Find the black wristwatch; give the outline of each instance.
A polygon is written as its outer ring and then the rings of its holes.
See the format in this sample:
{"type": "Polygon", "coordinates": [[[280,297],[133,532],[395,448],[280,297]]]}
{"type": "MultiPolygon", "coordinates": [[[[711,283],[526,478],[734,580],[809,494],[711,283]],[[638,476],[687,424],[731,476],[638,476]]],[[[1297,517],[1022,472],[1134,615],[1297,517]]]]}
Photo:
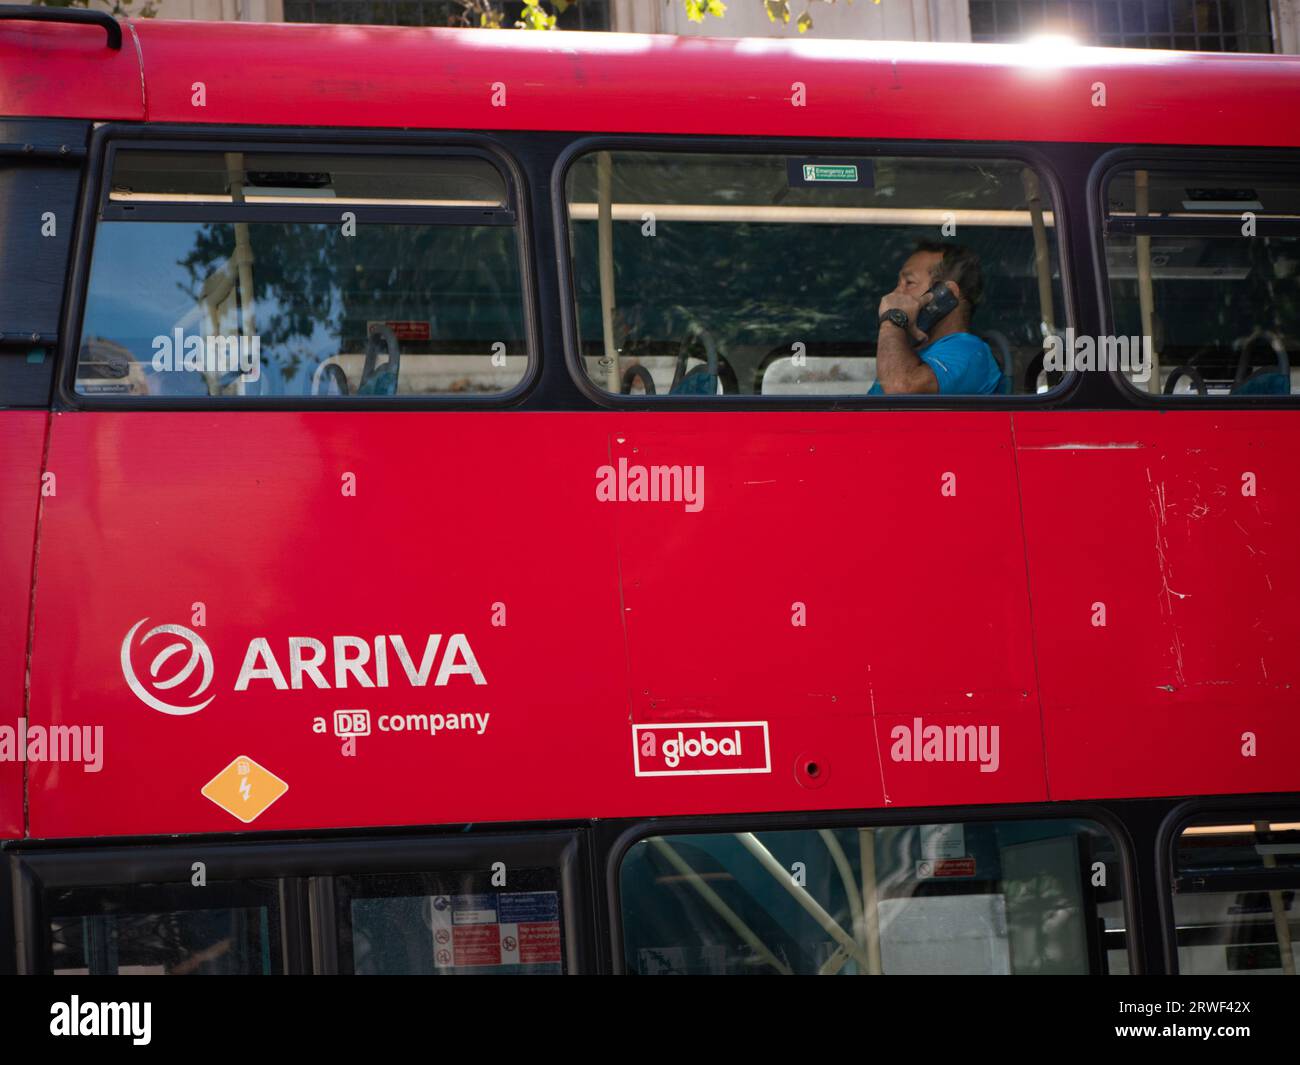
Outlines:
{"type": "Polygon", "coordinates": [[[909,319],[907,313],[899,309],[895,308],[888,311],[880,317],[879,324],[883,325],[886,321],[891,322],[902,329],[906,332],[909,328],[909,319]]]}

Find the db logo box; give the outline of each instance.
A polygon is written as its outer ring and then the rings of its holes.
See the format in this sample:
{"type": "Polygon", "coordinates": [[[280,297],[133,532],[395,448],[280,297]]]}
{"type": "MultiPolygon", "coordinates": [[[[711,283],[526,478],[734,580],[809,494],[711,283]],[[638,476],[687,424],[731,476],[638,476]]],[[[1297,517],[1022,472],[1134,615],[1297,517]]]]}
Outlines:
{"type": "Polygon", "coordinates": [[[636,776],[718,775],[767,773],[771,772],[768,727],[767,721],[748,722],[688,723],[673,723],[633,726],[634,770],[636,776]]]}
{"type": "Polygon", "coordinates": [[[364,709],[357,710],[335,710],[334,715],[334,726],[336,736],[341,737],[366,736],[370,735],[370,724],[369,711],[364,709]]]}

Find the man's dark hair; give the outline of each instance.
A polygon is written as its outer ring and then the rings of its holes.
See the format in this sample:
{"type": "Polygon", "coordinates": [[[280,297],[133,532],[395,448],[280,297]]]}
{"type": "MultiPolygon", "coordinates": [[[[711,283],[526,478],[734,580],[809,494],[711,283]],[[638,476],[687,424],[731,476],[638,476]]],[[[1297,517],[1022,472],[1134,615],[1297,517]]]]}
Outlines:
{"type": "Polygon", "coordinates": [[[943,259],[932,271],[931,278],[934,283],[951,280],[959,287],[962,299],[968,302],[972,316],[982,299],[983,291],[983,279],[978,255],[964,246],[951,243],[932,241],[920,241],[916,247],[915,252],[942,253],[943,259]]]}

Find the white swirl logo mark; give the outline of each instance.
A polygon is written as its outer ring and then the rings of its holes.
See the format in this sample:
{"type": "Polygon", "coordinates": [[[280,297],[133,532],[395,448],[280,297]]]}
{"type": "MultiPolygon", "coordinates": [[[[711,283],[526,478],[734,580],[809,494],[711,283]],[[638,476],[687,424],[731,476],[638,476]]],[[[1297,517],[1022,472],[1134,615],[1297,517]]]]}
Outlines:
{"type": "MultiPolygon", "coordinates": [[[[196,632],[182,625],[159,625],[145,633],[140,642],[141,646],[156,635],[167,634],[180,637],[183,642],[173,642],[164,647],[154,658],[149,669],[150,683],[154,689],[166,691],[182,684],[193,674],[201,662],[203,667],[202,678],[190,698],[197,698],[210,686],[213,676],[213,664],[210,651],[205,642],[196,632]],[[186,650],[188,645],[190,657],[173,676],[162,680],[158,679],[164,667],[170,659],[186,650]]],[[[166,714],[180,716],[196,713],[206,707],[215,695],[194,706],[180,706],[164,701],[149,691],[136,675],[132,661],[132,642],[136,633],[147,620],[147,616],[132,626],[124,639],[121,649],[121,663],[124,676],[132,692],[149,707],[166,714]]]]}

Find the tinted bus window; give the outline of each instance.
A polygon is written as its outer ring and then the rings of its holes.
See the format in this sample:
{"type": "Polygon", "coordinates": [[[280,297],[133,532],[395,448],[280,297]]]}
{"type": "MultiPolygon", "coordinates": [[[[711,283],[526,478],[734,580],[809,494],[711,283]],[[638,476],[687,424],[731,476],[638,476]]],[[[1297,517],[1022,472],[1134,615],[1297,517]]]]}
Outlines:
{"type": "Polygon", "coordinates": [[[504,178],[486,159],[436,156],[316,155],[119,150],[97,228],[74,387],[81,395],[173,398],[467,396],[507,392],[523,381],[528,363],[518,239],[504,178]]]}
{"type": "Polygon", "coordinates": [[[125,975],[280,974],[283,970],[278,894],[276,881],[243,881],[236,883],[210,882],[200,889],[187,884],[148,884],[58,889],[47,892],[50,971],[56,974],[125,975]]]}
{"type": "Polygon", "coordinates": [[[1300,319],[1300,190],[1293,175],[1139,168],[1119,173],[1108,183],[1106,252],[1114,326],[1112,364],[1100,368],[1121,371],[1139,391],[1178,398],[1289,395],[1300,391],[1300,319]],[[1119,344],[1135,350],[1145,345],[1144,358],[1124,364],[1119,344]]]}
{"type": "Polygon", "coordinates": [[[817,158],[788,155],[610,152],[585,154],[568,171],[567,198],[582,366],[593,384],[608,392],[640,396],[741,394],[814,397],[876,394],[880,300],[900,286],[900,274],[920,245],[965,248],[964,266],[942,279],[927,266],[919,294],[939,280],[954,279],[967,299],[927,327],[940,347],[916,350],[936,371],[940,393],[995,395],[1040,389],[1036,366],[1045,330],[1054,330],[1063,317],[1055,220],[1045,183],[1021,162],[887,157],[817,158]],[[941,325],[961,337],[936,335],[941,325]]]}
{"type": "Polygon", "coordinates": [[[510,890],[493,887],[491,873],[470,871],[388,875],[343,876],[335,879],[336,912],[339,930],[339,972],[367,975],[420,974],[430,975],[485,974],[545,975],[565,973],[559,870],[554,869],[510,869],[510,890]]]}
{"type": "Polygon", "coordinates": [[[655,837],[636,843],[623,862],[620,882],[626,970],[635,974],[987,974],[1127,972],[1125,924],[1118,848],[1100,826],[1084,821],[1011,821],[655,837]]]}
{"type": "Polygon", "coordinates": [[[1206,821],[1184,828],[1176,844],[1173,904],[1179,969],[1182,974],[1296,975],[1300,954],[1300,822],[1263,819],[1206,821]]]}

